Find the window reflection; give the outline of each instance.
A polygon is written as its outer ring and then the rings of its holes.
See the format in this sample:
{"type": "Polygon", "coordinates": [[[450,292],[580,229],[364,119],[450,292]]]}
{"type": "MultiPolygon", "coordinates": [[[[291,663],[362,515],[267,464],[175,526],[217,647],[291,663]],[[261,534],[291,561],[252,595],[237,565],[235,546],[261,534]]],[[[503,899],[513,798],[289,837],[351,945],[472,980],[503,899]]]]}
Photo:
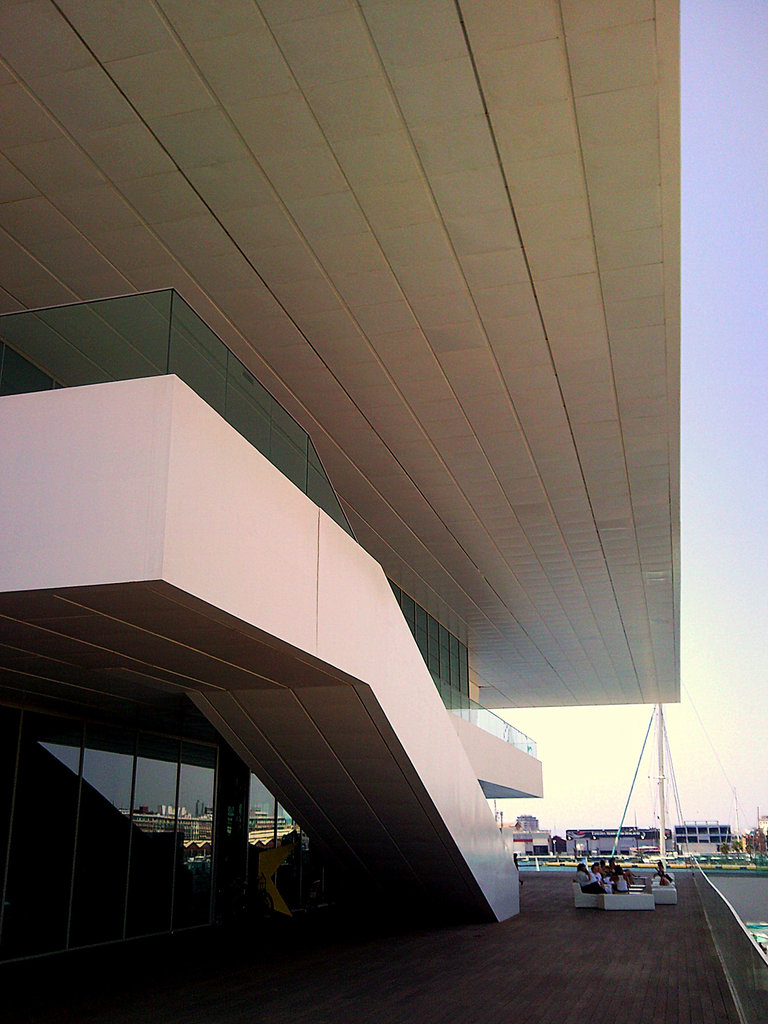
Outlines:
{"type": "Polygon", "coordinates": [[[254,445],[265,457],[270,458],[271,407],[273,400],[259,382],[236,360],[229,360],[226,401],[226,417],[229,423],[254,445]]]}
{"type": "Polygon", "coordinates": [[[113,940],[123,937],[130,834],[130,812],[135,739],[133,735],[101,726],[88,726],[86,732],[74,883],[70,944],[75,946],[113,940]]]}
{"type": "Polygon", "coordinates": [[[203,400],[220,414],[224,415],[226,400],[226,383],[228,350],[221,340],[176,293],[172,293],[172,309],[168,365],[168,372],[175,373],[191,387],[203,400]]]}
{"type": "Polygon", "coordinates": [[[259,779],[252,773],[251,778],[248,831],[250,843],[265,846],[272,845],[274,838],[275,798],[259,779]]]}
{"type": "Polygon", "coordinates": [[[0,883],[6,882],[0,909],[0,959],[28,956],[209,923],[212,912],[213,821],[218,749],[215,744],[183,742],[171,737],[139,734],[132,730],[0,707],[0,883]]]}
{"type": "Polygon", "coordinates": [[[298,487],[306,493],[307,487],[307,436],[289,415],[275,403],[272,412],[270,452],[270,460],[298,487]]]}
{"type": "Polygon", "coordinates": [[[210,920],[215,768],[215,748],[196,744],[184,743],[182,747],[177,818],[177,859],[174,901],[174,928],[206,923],[210,920]]]}
{"type": "Polygon", "coordinates": [[[278,803],[273,795],[255,774],[251,774],[249,813],[249,842],[253,845],[270,846],[279,845],[284,841],[293,838],[299,827],[288,811],[278,803]]]}
{"type": "Polygon", "coordinates": [[[13,350],[0,343],[0,396],[4,395],[35,392],[49,390],[54,386],[51,378],[13,350]]]}
{"type": "Polygon", "coordinates": [[[301,832],[298,824],[255,774],[251,774],[249,813],[249,881],[251,905],[256,912],[264,909],[263,898],[265,883],[260,852],[274,847],[291,845],[295,848],[276,870],[273,880],[281,897],[290,908],[302,904],[302,878],[303,854],[301,843],[301,832]]]}
{"type": "Polygon", "coordinates": [[[179,742],[164,737],[140,736],[138,741],[131,825],[127,921],[127,935],[132,936],[169,930],[171,926],[171,897],[173,885],[179,748],[179,742]]]}
{"type": "Polygon", "coordinates": [[[0,342],[0,395],[10,394],[175,373],[314,500],[348,533],[352,531],[308,435],[242,364],[211,329],[174,290],[153,292],[0,315],[3,336],[18,352],[0,342]]]}
{"type": "Polygon", "coordinates": [[[299,827],[288,811],[278,803],[276,819],[277,825],[277,842],[279,843],[296,838],[296,834],[299,827]]]}

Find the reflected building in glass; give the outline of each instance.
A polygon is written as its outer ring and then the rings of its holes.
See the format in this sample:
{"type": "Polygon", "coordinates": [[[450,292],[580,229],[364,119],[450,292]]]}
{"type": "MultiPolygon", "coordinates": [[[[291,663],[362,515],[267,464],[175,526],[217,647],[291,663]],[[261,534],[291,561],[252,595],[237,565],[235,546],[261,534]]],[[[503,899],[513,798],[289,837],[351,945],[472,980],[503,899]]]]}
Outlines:
{"type": "MultiPolygon", "coordinates": [[[[218,775],[220,739],[190,704],[179,701],[173,735],[103,721],[111,716],[98,709],[87,720],[70,714],[53,714],[0,705],[0,735],[4,772],[0,817],[4,863],[2,959],[11,959],[209,924],[215,919],[214,869],[218,835],[224,824],[217,812],[220,788],[231,789],[232,781],[218,775]],[[188,806],[203,809],[200,815],[185,813],[188,806]]],[[[251,792],[257,793],[266,827],[258,827],[239,838],[268,847],[295,837],[295,826],[254,776],[251,792]]],[[[241,789],[246,793],[249,773],[230,756],[224,770],[239,772],[241,789]]]]}

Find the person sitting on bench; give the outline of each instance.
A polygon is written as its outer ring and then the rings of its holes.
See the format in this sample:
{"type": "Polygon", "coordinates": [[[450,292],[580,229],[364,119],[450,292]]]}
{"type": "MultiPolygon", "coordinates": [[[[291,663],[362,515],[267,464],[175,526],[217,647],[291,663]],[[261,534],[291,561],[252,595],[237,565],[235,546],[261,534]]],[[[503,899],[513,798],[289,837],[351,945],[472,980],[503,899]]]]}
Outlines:
{"type": "MultiPolygon", "coordinates": [[[[638,881],[637,877],[627,866],[622,869],[625,879],[629,886],[637,885],[638,881]]],[[[615,857],[611,857],[609,861],[609,871],[612,876],[615,875],[619,866],[616,861],[615,857]]]]}
{"type": "Polygon", "coordinates": [[[594,873],[589,871],[585,864],[579,862],[576,872],[576,878],[583,893],[599,894],[603,894],[605,891],[601,883],[598,878],[594,873]]]}
{"type": "Polygon", "coordinates": [[[612,877],[614,892],[618,894],[621,893],[629,894],[629,887],[626,875],[621,866],[616,865],[614,873],[612,877]]]}
{"type": "Polygon", "coordinates": [[[597,880],[601,885],[605,893],[611,894],[613,890],[612,878],[609,872],[605,860],[595,862],[592,866],[592,874],[596,876],[597,880]]]}
{"type": "Polygon", "coordinates": [[[659,885],[666,886],[674,885],[674,879],[665,871],[663,862],[660,859],[657,863],[657,867],[653,877],[659,877],[659,885]]]}

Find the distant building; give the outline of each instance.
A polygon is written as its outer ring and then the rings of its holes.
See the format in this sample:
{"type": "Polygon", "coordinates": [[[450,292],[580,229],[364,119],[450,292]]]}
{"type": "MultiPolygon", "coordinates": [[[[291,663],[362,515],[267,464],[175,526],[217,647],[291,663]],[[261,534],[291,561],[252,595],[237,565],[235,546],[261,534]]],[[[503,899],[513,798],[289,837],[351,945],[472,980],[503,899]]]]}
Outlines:
{"type": "Polygon", "coordinates": [[[748,845],[752,848],[753,851],[759,853],[766,853],[766,831],[762,828],[758,828],[750,831],[746,837],[748,845]]]}
{"type": "Polygon", "coordinates": [[[277,844],[287,834],[294,830],[294,821],[284,814],[277,815],[263,812],[255,808],[251,808],[248,820],[249,843],[265,846],[277,844]]]}
{"type": "Polygon", "coordinates": [[[552,852],[551,831],[538,829],[538,818],[526,818],[536,823],[536,829],[520,828],[520,819],[513,825],[503,826],[505,833],[511,832],[515,850],[519,855],[546,856],[552,852]]]}
{"type": "Polygon", "coordinates": [[[675,846],[684,852],[688,849],[693,853],[709,854],[718,852],[724,844],[729,844],[733,841],[730,826],[714,822],[698,822],[694,821],[675,826],[675,846]]]}
{"type": "Polygon", "coordinates": [[[562,854],[567,852],[567,843],[565,839],[557,834],[552,837],[552,852],[555,854],[562,854]]]}
{"type": "Polygon", "coordinates": [[[145,807],[134,811],[132,815],[125,809],[121,809],[121,813],[131,819],[132,823],[145,833],[174,832],[178,829],[186,841],[210,842],[212,838],[213,824],[212,814],[196,816],[187,815],[182,816],[180,812],[177,818],[172,805],[161,805],[161,813],[151,813],[145,807]]]}
{"type": "MultiPolygon", "coordinates": [[[[567,852],[575,857],[610,856],[613,852],[617,829],[568,829],[566,833],[567,852]]],[[[659,851],[659,829],[642,829],[634,827],[627,827],[621,831],[615,852],[622,856],[639,853],[652,853],[659,851]]],[[[672,830],[666,829],[666,836],[668,849],[672,838],[672,830]]]]}
{"type": "Polygon", "coordinates": [[[518,815],[516,823],[516,827],[525,830],[533,831],[534,832],[539,831],[539,819],[532,815],[518,815]]]}

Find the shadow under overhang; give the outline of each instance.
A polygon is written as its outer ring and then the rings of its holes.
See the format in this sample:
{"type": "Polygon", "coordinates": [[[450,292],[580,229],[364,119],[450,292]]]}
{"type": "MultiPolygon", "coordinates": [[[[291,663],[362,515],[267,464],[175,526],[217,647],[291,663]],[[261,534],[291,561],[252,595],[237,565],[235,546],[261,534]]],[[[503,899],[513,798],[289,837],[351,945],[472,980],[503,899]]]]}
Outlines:
{"type": "Polygon", "coordinates": [[[29,705],[39,701],[58,703],[63,710],[78,704],[94,713],[127,714],[135,724],[145,718],[157,729],[173,722],[188,697],[301,824],[324,852],[370,886],[386,879],[426,898],[448,899],[459,911],[487,918],[487,904],[369,686],[276,638],[160,580],[0,594],[0,690],[29,705]]]}

